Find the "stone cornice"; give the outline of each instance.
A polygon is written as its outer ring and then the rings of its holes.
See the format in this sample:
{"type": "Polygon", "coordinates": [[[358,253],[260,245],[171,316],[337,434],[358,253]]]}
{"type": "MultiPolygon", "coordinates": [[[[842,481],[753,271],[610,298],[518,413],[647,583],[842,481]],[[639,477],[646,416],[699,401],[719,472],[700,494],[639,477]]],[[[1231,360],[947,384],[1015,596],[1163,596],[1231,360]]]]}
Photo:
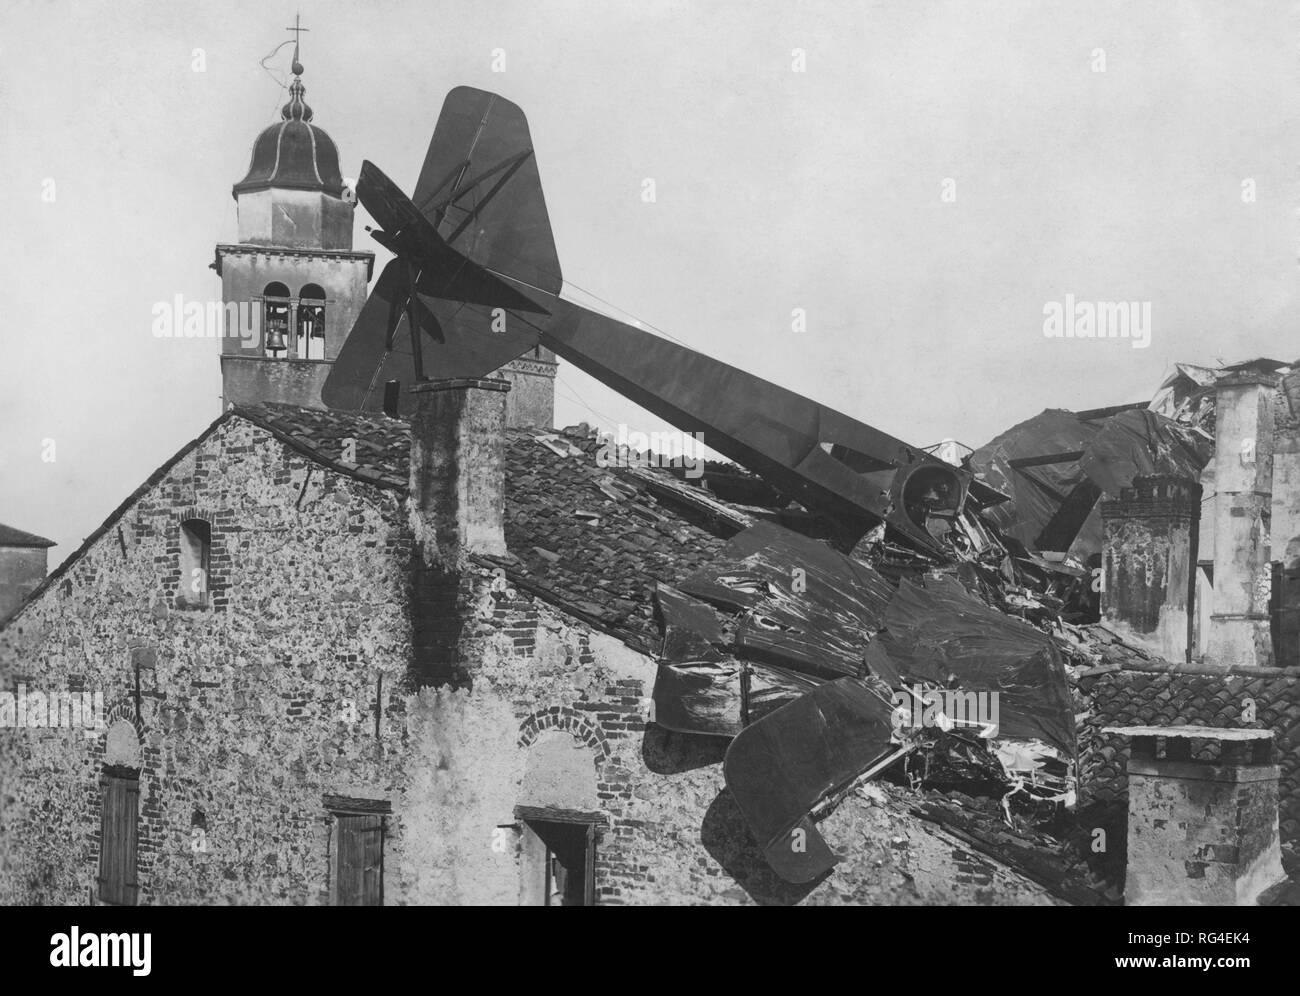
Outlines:
{"type": "Polygon", "coordinates": [[[558,366],[557,362],[535,359],[517,358],[501,366],[500,370],[554,377],[558,366]]]}
{"type": "Polygon", "coordinates": [[[307,259],[339,259],[365,261],[367,267],[367,281],[373,276],[374,252],[319,249],[303,249],[290,247],[250,244],[218,244],[215,248],[215,261],[212,267],[220,276],[223,257],[227,255],[259,255],[289,257],[307,259]]]}

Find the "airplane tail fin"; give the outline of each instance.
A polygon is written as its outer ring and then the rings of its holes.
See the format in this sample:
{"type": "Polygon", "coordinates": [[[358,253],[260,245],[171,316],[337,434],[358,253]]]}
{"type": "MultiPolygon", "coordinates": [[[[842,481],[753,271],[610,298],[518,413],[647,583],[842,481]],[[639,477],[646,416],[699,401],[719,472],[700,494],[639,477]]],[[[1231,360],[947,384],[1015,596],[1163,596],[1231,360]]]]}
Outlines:
{"type": "Polygon", "coordinates": [[[562,277],[526,117],[520,107],[496,94],[462,85],[446,96],[412,199],[447,243],[481,266],[553,294],[560,293],[562,277]]]}

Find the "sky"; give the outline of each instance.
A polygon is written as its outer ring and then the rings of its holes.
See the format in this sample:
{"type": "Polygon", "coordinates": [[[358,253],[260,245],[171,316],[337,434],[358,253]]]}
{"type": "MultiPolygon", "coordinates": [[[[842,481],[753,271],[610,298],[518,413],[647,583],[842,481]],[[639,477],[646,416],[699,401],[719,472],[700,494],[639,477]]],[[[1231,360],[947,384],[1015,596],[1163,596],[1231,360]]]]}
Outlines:
{"type": "MultiPolygon", "coordinates": [[[[174,299],[220,300],[213,246],[237,240],[231,186],[246,174],[253,138],[278,116],[292,46],[260,66],[301,11],[305,96],[352,177],[366,158],[411,190],[446,92],[461,83],[501,93],[526,111],[569,296],[596,295],[633,319],[920,446],[951,437],[975,447],[1045,408],[1083,409],[1149,399],[1176,361],[1210,364],[1261,355],[1297,359],[1297,254],[1300,249],[1300,2],[891,2],[465,0],[76,2],[6,0],[0,11],[0,295],[0,522],[57,540],[52,569],[159,466],[221,414],[218,341],[153,337],[153,305],[174,299]],[[1150,304],[1149,345],[1128,339],[1047,338],[1044,315],[1071,294],[1076,302],[1130,301],[1150,304]]],[[[653,431],[665,426],[574,368],[561,363],[555,419],[653,431]]],[[[386,255],[363,231],[370,218],[357,209],[355,246],[386,255]]]]}

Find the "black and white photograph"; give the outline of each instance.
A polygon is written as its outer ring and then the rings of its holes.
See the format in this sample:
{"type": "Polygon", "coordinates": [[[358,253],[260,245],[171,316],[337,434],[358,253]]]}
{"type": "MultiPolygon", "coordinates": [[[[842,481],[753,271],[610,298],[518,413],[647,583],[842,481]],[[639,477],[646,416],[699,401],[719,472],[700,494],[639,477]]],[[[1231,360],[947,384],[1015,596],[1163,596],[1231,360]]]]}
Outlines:
{"type": "MultiPolygon", "coordinates": [[[[1296,905],[1300,885],[1300,2],[1030,0],[300,0],[8,0],[0,11],[3,331],[0,335],[0,906],[63,908],[23,956],[45,964],[161,978],[165,945],[138,907],[557,906],[1146,907],[1103,914],[1090,975],[1135,969],[1248,970],[1256,953],[1239,917],[1148,909],[1296,905]]],[[[1063,922],[1044,915],[1024,938],[1067,975],[1063,922]]]]}

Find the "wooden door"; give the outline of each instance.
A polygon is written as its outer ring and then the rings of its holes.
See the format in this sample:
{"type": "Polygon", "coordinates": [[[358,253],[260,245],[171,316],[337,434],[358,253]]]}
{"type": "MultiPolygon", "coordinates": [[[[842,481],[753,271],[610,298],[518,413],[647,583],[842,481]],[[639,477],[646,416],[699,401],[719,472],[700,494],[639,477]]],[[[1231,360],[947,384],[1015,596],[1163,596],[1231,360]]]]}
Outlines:
{"type": "Polygon", "coordinates": [[[383,817],[378,815],[339,814],[337,818],[336,905],[357,906],[383,905],[383,817]]]}
{"type": "Polygon", "coordinates": [[[99,897],[102,902],[118,905],[136,905],[138,900],[137,861],[138,833],[138,807],[139,785],[138,778],[105,773],[101,777],[101,826],[99,883],[99,897]]]}

